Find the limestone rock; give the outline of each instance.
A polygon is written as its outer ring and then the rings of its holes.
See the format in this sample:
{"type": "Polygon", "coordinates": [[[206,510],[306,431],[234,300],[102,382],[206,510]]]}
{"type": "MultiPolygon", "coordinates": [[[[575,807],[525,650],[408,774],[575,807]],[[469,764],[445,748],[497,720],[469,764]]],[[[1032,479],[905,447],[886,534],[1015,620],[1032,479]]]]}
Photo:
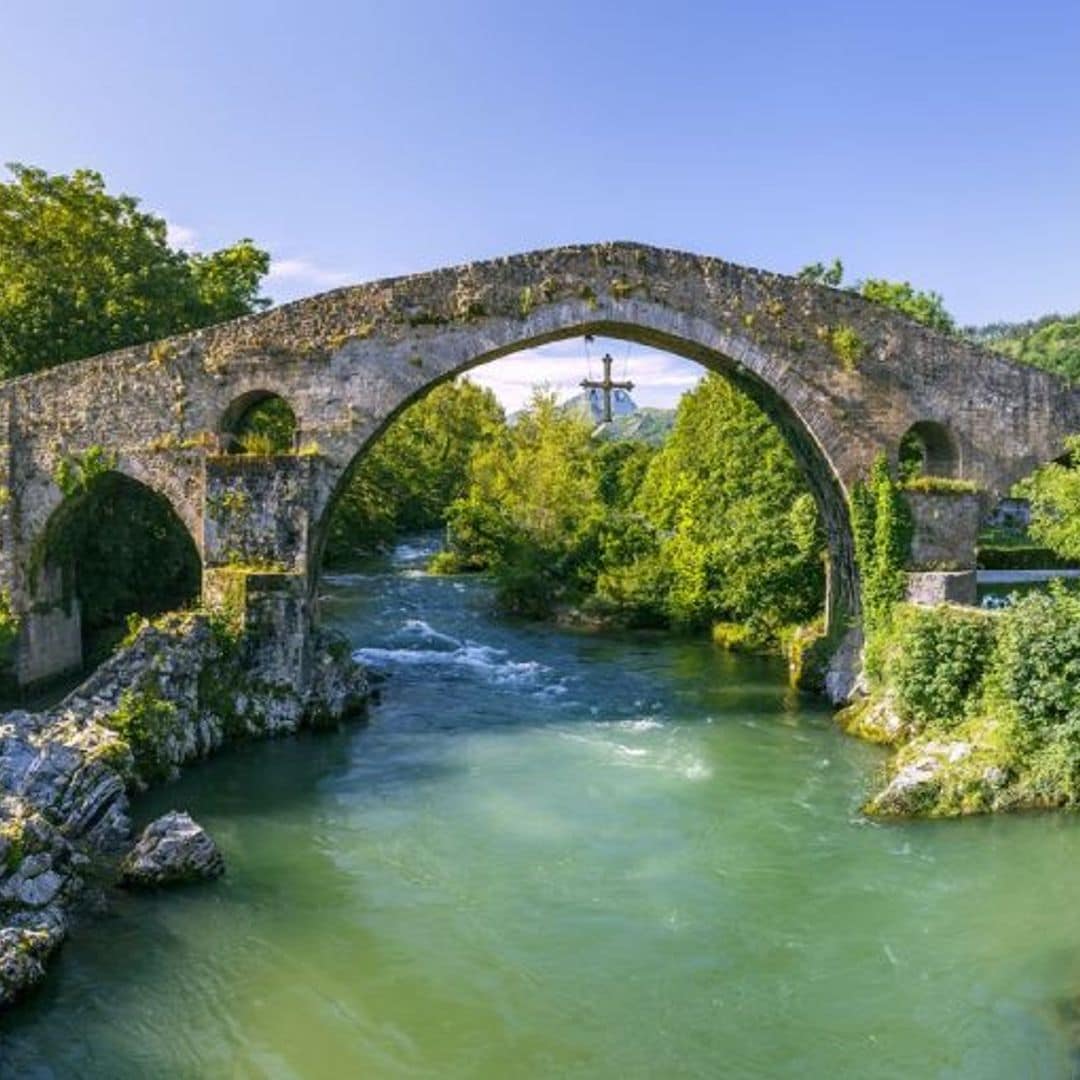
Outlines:
{"type": "Polygon", "coordinates": [[[60,923],[33,928],[12,926],[0,928],[0,1008],[10,1005],[20,994],[40,982],[45,973],[45,962],[64,937],[64,926],[60,923]]]}
{"type": "Polygon", "coordinates": [[[157,819],[146,828],[121,866],[122,880],[125,885],[151,887],[215,878],[224,872],[224,859],[210,835],[186,813],[173,811],[157,819]]]}
{"type": "Polygon", "coordinates": [[[946,769],[972,754],[972,745],[966,742],[956,741],[946,743],[931,741],[921,748],[918,755],[900,765],[883,791],[873,798],[867,808],[870,813],[902,816],[916,814],[935,801],[941,791],[946,769]]]}

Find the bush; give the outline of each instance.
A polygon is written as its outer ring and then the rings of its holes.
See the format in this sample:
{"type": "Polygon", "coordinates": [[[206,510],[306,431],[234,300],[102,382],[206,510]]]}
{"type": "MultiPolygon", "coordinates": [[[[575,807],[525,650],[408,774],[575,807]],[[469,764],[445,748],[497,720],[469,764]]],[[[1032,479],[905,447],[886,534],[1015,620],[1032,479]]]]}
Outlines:
{"type": "Polygon", "coordinates": [[[1080,748],[1080,594],[1057,583],[1046,593],[1033,593],[1016,602],[1001,615],[996,652],[992,669],[994,697],[1012,711],[1024,733],[1037,740],[1068,738],[1080,748]]]}
{"type": "Polygon", "coordinates": [[[977,610],[940,606],[935,608],[904,607],[898,618],[892,653],[892,678],[901,712],[920,728],[933,727],[948,730],[960,722],[971,704],[978,700],[978,692],[994,644],[994,616],[977,610]]]}
{"type": "Polygon", "coordinates": [[[155,689],[129,689],[123,692],[116,710],[106,718],[106,724],[118,733],[130,745],[138,778],[144,783],[168,777],[173,767],[168,744],[177,729],[178,714],[175,704],[161,698],[155,689]]]}

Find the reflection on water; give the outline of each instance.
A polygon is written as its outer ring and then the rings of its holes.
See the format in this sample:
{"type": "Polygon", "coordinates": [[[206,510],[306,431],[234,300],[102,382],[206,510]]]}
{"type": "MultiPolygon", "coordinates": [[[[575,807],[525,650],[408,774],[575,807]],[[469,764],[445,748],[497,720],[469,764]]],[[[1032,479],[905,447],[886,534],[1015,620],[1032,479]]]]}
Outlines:
{"type": "Polygon", "coordinates": [[[190,809],[220,841],[230,870],[220,883],[148,897],[116,896],[109,914],[78,929],[42,992],[0,1023],[0,1075],[35,1077],[583,1077],[752,1076],[967,1077],[1070,1076],[1080,996],[1080,922],[1071,917],[1080,883],[1080,830],[1066,817],[883,826],[862,820],[856,809],[882,754],[838,734],[820,706],[787,690],[779,663],[722,655],[705,642],[576,634],[492,620],[483,583],[424,576],[420,543],[358,573],[326,578],[326,616],[350,635],[365,662],[389,676],[368,728],[241,747],[201,766],[139,806],[144,819],[173,806],[190,809]]]}

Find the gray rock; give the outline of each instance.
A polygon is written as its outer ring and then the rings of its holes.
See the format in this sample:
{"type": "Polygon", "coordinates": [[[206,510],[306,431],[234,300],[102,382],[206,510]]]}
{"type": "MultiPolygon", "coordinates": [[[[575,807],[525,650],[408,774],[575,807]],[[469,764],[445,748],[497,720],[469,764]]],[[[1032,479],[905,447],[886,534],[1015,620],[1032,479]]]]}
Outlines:
{"type": "Polygon", "coordinates": [[[63,923],[54,920],[34,928],[11,926],[0,928],[0,1008],[7,1006],[19,995],[37,983],[44,977],[46,960],[63,939],[64,933],[63,923]]]}
{"type": "Polygon", "coordinates": [[[151,887],[214,878],[224,873],[224,861],[218,848],[208,833],[185,813],[173,811],[152,822],[144,831],[138,841],[121,866],[122,880],[125,885],[151,887]]]}

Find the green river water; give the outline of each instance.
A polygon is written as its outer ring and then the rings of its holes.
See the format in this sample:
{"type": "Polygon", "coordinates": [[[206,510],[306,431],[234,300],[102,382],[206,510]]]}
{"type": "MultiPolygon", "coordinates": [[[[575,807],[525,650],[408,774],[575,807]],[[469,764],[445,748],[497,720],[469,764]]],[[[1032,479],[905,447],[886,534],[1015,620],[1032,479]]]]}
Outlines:
{"type": "Polygon", "coordinates": [[[702,641],[576,634],[496,620],[483,582],[425,577],[418,548],[405,545],[363,573],[328,578],[323,609],[386,680],[367,727],[239,747],[137,803],[140,823],[173,806],[190,810],[220,841],[229,869],[220,882],[153,896],[112,896],[107,911],[78,925],[42,989],[0,1021],[0,1077],[184,1078],[189,1077],[1065,1077],[1073,1075],[1080,1009],[1080,821],[1060,815],[944,823],[880,824],[862,819],[857,808],[885,756],[838,733],[821,704],[788,691],[779,662],[727,656],[702,641]]]}

